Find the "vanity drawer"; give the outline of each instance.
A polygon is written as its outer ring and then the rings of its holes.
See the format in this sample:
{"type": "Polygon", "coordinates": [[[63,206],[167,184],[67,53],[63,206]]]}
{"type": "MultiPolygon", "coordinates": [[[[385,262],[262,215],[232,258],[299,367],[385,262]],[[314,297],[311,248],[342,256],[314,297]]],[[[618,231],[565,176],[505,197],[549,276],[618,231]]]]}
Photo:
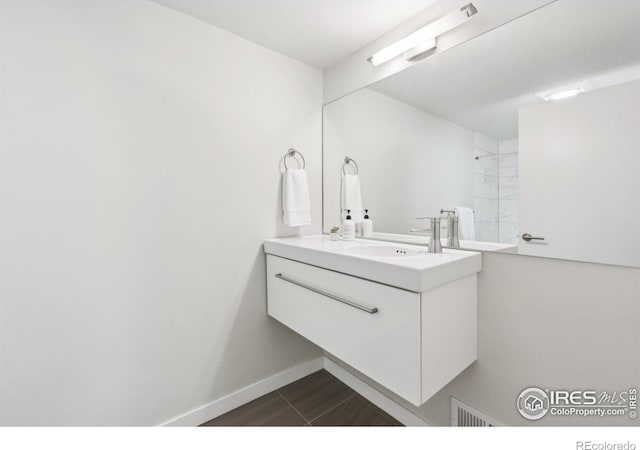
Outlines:
{"type": "Polygon", "coordinates": [[[267,254],[268,314],[377,382],[418,406],[421,402],[420,313],[420,295],[415,293],[267,254]]]}

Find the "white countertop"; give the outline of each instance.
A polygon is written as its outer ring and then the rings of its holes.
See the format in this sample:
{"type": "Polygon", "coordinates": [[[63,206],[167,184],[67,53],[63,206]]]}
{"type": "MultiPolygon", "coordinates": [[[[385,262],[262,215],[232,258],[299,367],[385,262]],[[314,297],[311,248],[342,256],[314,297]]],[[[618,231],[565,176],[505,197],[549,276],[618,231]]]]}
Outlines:
{"type": "MultiPolygon", "coordinates": [[[[492,242],[465,240],[460,240],[461,249],[475,251],[496,251],[506,253],[517,253],[518,244],[508,244],[492,242]]],[[[420,245],[427,245],[430,239],[427,235],[412,235],[378,232],[374,232],[374,236],[371,240],[420,245]]],[[[444,246],[447,242],[446,238],[441,237],[441,244],[444,246]]]]}
{"type": "Polygon", "coordinates": [[[482,266],[482,254],[478,252],[449,249],[443,249],[443,253],[427,253],[425,246],[392,243],[374,240],[357,239],[353,241],[331,241],[328,235],[309,236],[271,239],[264,242],[265,253],[340,272],[416,292],[423,292],[463,277],[479,272],[482,266]],[[346,253],[343,251],[360,246],[387,246],[400,249],[404,248],[418,250],[419,254],[414,256],[396,257],[363,256],[346,253]]]}

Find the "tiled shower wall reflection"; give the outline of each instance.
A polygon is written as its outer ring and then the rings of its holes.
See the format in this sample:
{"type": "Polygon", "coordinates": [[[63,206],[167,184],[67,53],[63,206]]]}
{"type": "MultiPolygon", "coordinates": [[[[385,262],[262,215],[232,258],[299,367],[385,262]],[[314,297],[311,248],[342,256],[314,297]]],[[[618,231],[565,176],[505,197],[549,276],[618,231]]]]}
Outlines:
{"type": "Polygon", "coordinates": [[[494,139],[476,132],[474,138],[474,153],[477,158],[474,167],[475,177],[474,184],[475,190],[474,201],[475,223],[475,237],[477,241],[499,242],[499,200],[498,177],[498,142],[494,139]]]}
{"type": "Polygon", "coordinates": [[[492,138],[476,132],[474,138],[475,145],[474,154],[479,157],[475,162],[474,170],[475,174],[474,184],[475,188],[474,208],[475,214],[476,240],[483,241],[517,244],[518,224],[518,143],[517,139],[498,141],[492,138]]]}
{"type": "Polygon", "coordinates": [[[498,179],[499,201],[499,242],[503,243],[514,244],[518,244],[519,216],[519,200],[518,177],[518,139],[499,141],[498,148],[499,155],[498,160],[498,179]]]}

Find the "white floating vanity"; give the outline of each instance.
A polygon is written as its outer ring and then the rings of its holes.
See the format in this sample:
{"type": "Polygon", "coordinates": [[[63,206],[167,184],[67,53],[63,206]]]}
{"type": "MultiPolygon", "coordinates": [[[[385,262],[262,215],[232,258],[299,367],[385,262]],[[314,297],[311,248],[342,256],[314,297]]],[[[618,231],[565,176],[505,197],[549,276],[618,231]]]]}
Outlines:
{"type": "Polygon", "coordinates": [[[482,253],[445,249],[440,254],[428,253],[424,247],[360,240],[350,242],[330,240],[328,236],[308,236],[267,240],[264,245],[267,261],[268,314],[326,351],[415,405],[423,404],[476,359],[477,319],[477,272],[481,271],[482,253]]]}

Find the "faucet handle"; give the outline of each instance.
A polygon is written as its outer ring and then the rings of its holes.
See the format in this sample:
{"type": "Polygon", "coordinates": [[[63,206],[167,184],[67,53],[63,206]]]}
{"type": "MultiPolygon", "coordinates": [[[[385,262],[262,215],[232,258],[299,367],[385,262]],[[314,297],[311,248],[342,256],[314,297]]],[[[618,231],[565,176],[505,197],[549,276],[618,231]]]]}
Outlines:
{"type": "Polygon", "coordinates": [[[433,221],[438,222],[440,221],[440,217],[417,217],[414,219],[419,220],[429,220],[433,222],[433,221]]]}
{"type": "Polygon", "coordinates": [[[417,217],[414,219],[419,220],[429,220],[430,222],[429,227],[425,228],[411,228],[410,227],[409,232],[413,233],[426,232],[433,232],[434,229],[439,228],[440,224],[440,218],[438,217],[417,217]]]}

